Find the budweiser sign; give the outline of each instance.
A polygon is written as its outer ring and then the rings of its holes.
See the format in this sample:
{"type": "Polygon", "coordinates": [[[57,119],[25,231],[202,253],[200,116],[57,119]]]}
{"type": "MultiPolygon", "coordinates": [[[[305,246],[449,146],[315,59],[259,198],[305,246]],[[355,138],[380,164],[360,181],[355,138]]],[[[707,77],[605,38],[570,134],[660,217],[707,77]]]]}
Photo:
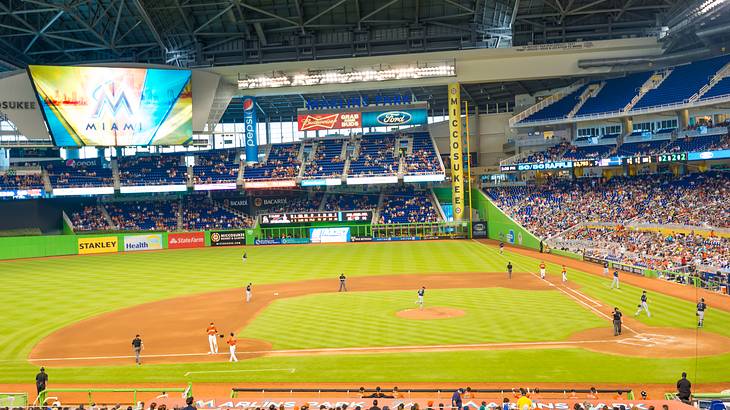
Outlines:
{"type": "Polygon", "coordinates": [[[308,131],[325,130],[340,129],[359,128],[362,126],[361,113],[355,112],[350,112],[346,113],[320,114],[314,114],[298,115],[298,129],[301,131],[308,131]]]}

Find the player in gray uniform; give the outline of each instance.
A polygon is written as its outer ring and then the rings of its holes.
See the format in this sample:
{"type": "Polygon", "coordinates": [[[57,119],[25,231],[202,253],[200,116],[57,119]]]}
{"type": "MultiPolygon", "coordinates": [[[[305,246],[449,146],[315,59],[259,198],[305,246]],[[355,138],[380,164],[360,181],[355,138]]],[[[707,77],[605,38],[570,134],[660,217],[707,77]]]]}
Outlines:
{"type": "Polygon", "coordinates": [[[649,318],[651,315],[648,307],[646,291],[643,291],[641,297],[641,301],[635,314],[635,316],[637,316],[642,312],[640,311],[644,310],[649,318]]]}
{"type": "Polygon", "coordinates": [[[245,295],[246,303],[249,303],[251,299],[252,295],[252,283],[249,283],[246,287],[245,291],[245,295]]]}
{"type": "Polygon", "coordinates": [[[704,298],[701,298],[699,303],[697,303],[697,313],[696,311],[698,318],[698,327],[703,327],[704,315],[705,312],[707,308],[707,306],[705,303],[704,298]]]}
{"type": "Polygon", "coordinates": [[[613,279],[611,285],[611,289],[616,288],[616,289],[620,289],[619,279],[619,275],[618,270],[614,270],[613,275],[613,279]]]}
{"type": "Polygon", "coordinates": [[[417,299],[416,304],[420,305],[419,306],[419,310],[422,310],[424,305],[425,286],[421,286],[423,287],[417,291],[417,299]]]}

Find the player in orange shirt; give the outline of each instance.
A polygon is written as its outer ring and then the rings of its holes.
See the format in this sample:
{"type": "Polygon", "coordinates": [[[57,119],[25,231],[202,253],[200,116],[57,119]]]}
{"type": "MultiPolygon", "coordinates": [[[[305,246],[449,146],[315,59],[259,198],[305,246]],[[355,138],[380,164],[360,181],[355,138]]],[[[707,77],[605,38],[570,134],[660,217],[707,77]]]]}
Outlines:
{"type": "Polygon", "coordinates": [[[231,331],[229,339],[228,338],[227,343],[229,346],[230,355],[229,362],[237,362],[238,360],[235,353],[237,341],[234,335],[231,331]]]}
{"type": "Polygon", "coordinates": [[[545,279],[546,270],[546,266],[544,262],[541,262],[539,266],[540,271],[540,275],[541,279],[545,279]]]}
{"type": "Polygon", "coordinates": [[[214,322],[210,322],[210,324],[206,330],[208,337],[209,344],[210,350],[208,354],[218,354],[218,348],[217,341],[216,337],[218,333],[217,329],[214,324],[214,322]]]}

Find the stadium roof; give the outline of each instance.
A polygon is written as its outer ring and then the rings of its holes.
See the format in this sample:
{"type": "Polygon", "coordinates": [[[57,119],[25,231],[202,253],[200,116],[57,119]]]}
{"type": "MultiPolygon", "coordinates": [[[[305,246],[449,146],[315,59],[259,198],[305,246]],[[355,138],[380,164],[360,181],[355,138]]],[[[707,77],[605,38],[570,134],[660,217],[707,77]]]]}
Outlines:
{"type": "Polygon", "coordinates": [[[305,60],[479,48],[658,35],[673,17],[680,16],[701,1],[673,0],[95,0],[0,0],[0,62],[6,69],[21,68],[29,64],[68,64],[122,62],[156,63],[192,67],[305,60]]]}

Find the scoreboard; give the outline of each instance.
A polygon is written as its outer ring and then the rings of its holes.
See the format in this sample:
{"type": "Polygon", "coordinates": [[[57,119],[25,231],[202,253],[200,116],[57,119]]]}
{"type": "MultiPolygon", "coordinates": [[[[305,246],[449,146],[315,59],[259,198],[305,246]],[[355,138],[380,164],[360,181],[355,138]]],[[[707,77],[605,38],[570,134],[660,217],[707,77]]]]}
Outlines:
{"type": "Polygon", "coordinates": [[[367,222],[371,221],[373,215],[372,211],[366,210],[360,210],[356,211],[328,211],[320,212],[316,211],[310,212],[278,213],[273,213],[261,215],[261,225],[281,225],[302,223],[323,222],[367,222]]]}

